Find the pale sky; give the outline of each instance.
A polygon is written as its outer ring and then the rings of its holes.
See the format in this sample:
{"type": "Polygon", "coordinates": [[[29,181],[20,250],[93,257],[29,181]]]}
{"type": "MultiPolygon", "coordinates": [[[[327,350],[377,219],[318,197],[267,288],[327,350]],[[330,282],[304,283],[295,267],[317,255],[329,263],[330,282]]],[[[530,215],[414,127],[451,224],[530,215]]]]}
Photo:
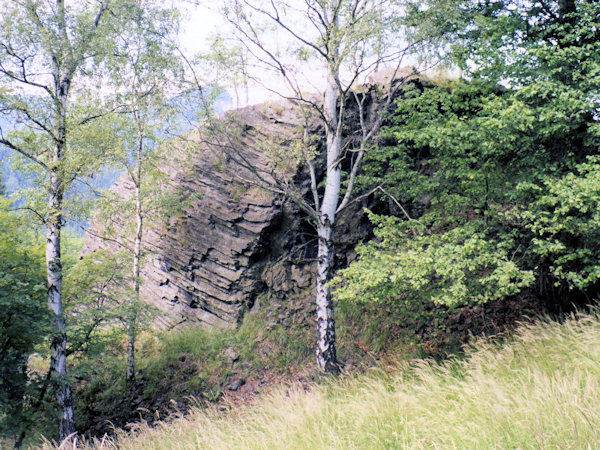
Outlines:
{"type": "MultiPolygon", "coordinates": [[[[181,43],[186,55],[190,58],[199,52],[208,53],[210,49],[211,38],[218,34],[226,38],[234,35],[231,27],[218,11],[222,4],[220,0],[171,0],[177,4],[182,12],[182,24],[181,43]],[[195,5],[196,1],[202,4],[195,5]]],[[[233,100],[233,107],[259,103],[272,99],[279,100],[281,97],[276,92],[291,94],[290,90],[279,75],[260,68],[253,68],[253,75],[260,78],[264,86],[255,83],[249,85],[247,90],[241,87],[236,90],[232,88],[228,90],[233,100]]],[[[288,70],[288,74],[294,73],[302,91],[306,93],[318,93],[323,92],[325,87],[324,72],[320,66],[321,62],[313,60],[303,63],[298,63],[294,56],[288,56],[289,61],[295,60],[296,64],[291,64],[295,70],[288,70]]],[[[292,24],[296,30],[298,26],[305,27],[298,33],[311,41],[311,35],[316,35],[316,31],[306,19],[303,3],[290,0],[291,7],[285,10],[288,16],[282,15],[283,19],[292,24]]],[[[268,45],[270,52],[283,55],[289,55],[291,49],[298,51],[298,41],[292,37],[286,32],[279,29],[268,34],[264,41],[268,45]]],[[[414,60],[408,58],[403,65],[415,64],[414,60]]]]}
{"type": "Polygon", "coordinates": [[[188,1],[178,1],[180,10],[182,13],[182,43],[185,50],[191,52],[208,49],[206,45],[210,36],[222,29],[224,25],[224,21],[220,15],[212,9],[210,9],[203,5],[193,5],[188,1]]]}
{"type": "MultiPolygon", "coordinates": [[[[218,34],[227,34],[228,25],[221,15],[214,10],[219,7],[219,2],[211,2],[213,6],[209,7],[202,5],[194,5],[186,0],[179,0],[179,7],[182,12],[182,32],[180,37],[182,47],[187,57],[191,57],[199,52],[205,53],[210,51],[210,42],[211,38],[218,34]]],[[[256,86],[253,86],[248,89],[247,99],[243,89],[239,89],[237,93],[232,89],[228,89],[233,101],[233,106],[245,106],[248,104],[262,103],[272,97],[269,92],[256,86]]]]}
{"type": "MultiPolygon", "coordinates": [[[[229,25],[217,11],[220,5],[219,1],[210,2],[199,5],[194,5],[188,0],[175,0],[182,12],[182,23],[181,44],[188,57],[200,52],[208,52],[211,37],[220,34],[225,36],[232,35],[228,31],[229,25]]],[[[237,99],[239,106],[261,103],[269,99],[277,100],[282,97],[259,85],[250,83],[247,92],[241,87],[236,94],[233,89],[229,89],[235,108],[237,99]]],[[[261,81],[271,89],[280,92],[289,92],[280,78],[268,72],[259,70],[254,72],[260,75],[261,81]]],[[[324,89],[322,81],[318,81],[313,67],[309,82],[307,77],[302,83],[306,91],[318,92],[324,89]]],[[[272,38],[278,42],[274,43],[276,48],[285,41],[285,36],[279,36],[272,38]]]]}

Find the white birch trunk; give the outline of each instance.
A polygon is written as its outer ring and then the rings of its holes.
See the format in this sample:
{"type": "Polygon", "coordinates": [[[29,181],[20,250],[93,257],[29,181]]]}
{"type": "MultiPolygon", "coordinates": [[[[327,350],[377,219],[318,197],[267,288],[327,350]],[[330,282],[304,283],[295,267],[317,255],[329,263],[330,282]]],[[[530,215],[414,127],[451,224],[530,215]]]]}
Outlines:
{"type": "Polygon", "coordinates": [[[55,170],[52,170],[50,175],[49,210],[46,227],[46,253],[48,292],[48,305],[53,314],[53,333],[51,345],[51,356],[50,367],[53,377],[55,393],[60,412],[59,421],[59,438],[61,442],[67,437],[75,432],[74,410],[71,390],[67,379],[66,346],[67,348],[66,326],[63,312],[62,297],[62,269],[60,244],[62,220],[62,194],[61,181],[55,170]]]}
{"type": "Polygon", "coordinates": [[[50,182],[48,197],[48,214],[46,222],[46,255],[48,290],[48,305],[53,314],[54,323],[53,336],[51,344],[51,355],[50,368],[53,378],[55,393],[60,412],[59,421],[59,440],[62,441],[75,432],[74,410],[72,394],[67,377],[66,350],[67,344],[66,327],[63,310],[62,297],[61,231],[62,225],[63,197],[63,181],[60,176],[59,170],[66,140],[66,109],[67,99],[70,83],[61,79],[56,67],[55,78],[56,82],[55,87],[58,103],[58,110],[56,116],[56,131],[57,143],[51,151],[50,182]]]}
{"type": "Polygon", "coordinates": [[[333,261],[333,233],[335,222],[335,216],[339,199],[341,180],[341,169],[338,163],[342,145],[341,132],[338,122],[338,89],[334,78],[330,74],[327,88],[325,93],[324,108],[327,124],[327,163],[325,192],[320,206],[318,225],[318,264],[316,302],[317,310],[317,345],[316,356],[318,367],[328,373],[339,373],[339,368],[337,360],[334,311],[333,303],[329,284],[331,280],[333,261]]]}
{"type": "Polygon", "coordinates": [[[134,244],[133,265],[134,289],[134,295],[133,304],[128,319],[128,353],[126,379],[128,383],[132,383],[135,378],[135,343],[137,335],[137,326],[138,312],[140,297],[140,270],[141,248],[143,229],[143,221],[141,191],[141,181],[142,171],[141,167],[143,152],[143,130],[138,126],[137,168],[136,169],[136,174],[133,178],[135,189],[136,213],[136,231],[134,244]]]}
{"type": "MultiPolygon", "coordinates": [[[[66,145],[67,131],[66,127],[67,103],[73,71],[61,66],[62,62],[54,55],[52,59],[54,86],[54,92],[56,101],[55,122],[55,134],[56,144],[50,151],[50,159],[49,171],[50,183],[48,201],[48,214],[46,224],[46,256],[48,287],[48,305],[54,316],[54,326],[51,347],[50,370],[52,374],[57,402],[59,409],[59,443],[75,433],[74,407],[71,389],[67,377],[66,349],[67,345],[66,326],[63,310],[62,295],[61,229],[62,221],[64,186],[60,171],[66,145]]],[[[64,0],[56,0],[56,11],[61,37],[66,39],[66,26],[64,0]]]]}

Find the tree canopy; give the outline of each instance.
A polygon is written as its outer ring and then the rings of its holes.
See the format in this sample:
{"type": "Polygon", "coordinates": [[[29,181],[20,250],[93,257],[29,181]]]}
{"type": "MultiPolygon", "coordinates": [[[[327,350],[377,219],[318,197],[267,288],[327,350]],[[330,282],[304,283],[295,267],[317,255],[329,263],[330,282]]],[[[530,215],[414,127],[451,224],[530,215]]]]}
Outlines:
{"type": "Polygon", "coordinates": [[[362,184],[384,186],[405,208],[398,218],[375,217],[377,239],[359,248],[360,260],[344,272],[346,283],[338,292],[339,297],[387,300],[398,298],[408,302],[432,301],[453,307],[507,298],[520,293],[534,293],[555,309],[568,309],[568,304],[597,297],[598,226],[594,207],[598,193],[594,179],[598,162],[598,57],[597,3],[591,2],[538,2],[530,4],[507,2],[431,2],[413,9],[417,33],[431,33],[430,45],[445,43],[444,52],[461,66],[467,79],[417,83],[405,92],[383,137],[388,145],[371,154],[362,184]],[[446,19],[434,25],[442,13],[446,19]]]}

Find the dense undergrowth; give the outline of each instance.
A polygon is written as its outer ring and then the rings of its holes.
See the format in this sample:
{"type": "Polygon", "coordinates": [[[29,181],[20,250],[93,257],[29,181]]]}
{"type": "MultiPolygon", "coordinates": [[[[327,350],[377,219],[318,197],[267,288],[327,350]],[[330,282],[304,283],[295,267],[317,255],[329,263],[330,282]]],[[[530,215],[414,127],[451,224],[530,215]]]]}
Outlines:
{"type": "MultiPolygon", "coordinates": [[[[123,427],[140,420],[150,422],[180,411],[186,411],[192,406],[204,407],[216,403],[222,403],[226,398],[239,397],[242,402],[282,381],[313,382],[321,377],[314,366],[313,346],[314,330],[312,324],[303,322],[276,324],[271,323],[269,310],[247,315],[240,327],[234,330],[206,330],[193,327],[161,334],[148,333],[141,336],[138,352],[138,374],[132,390],[128,387],[124,378],[126,363],[122,350],[117,348],[86,356],[75,361],[71,371],[77,374],[76,395],[79,416],[78,429],[88,437],[114,432],[114,427],[123,427]]],[[[390,311],[358,305],[346,304],[341,307],[338,321],[340,353],[343,362],[349,371],[374,364],[389,353],[402,354],[407,358],[430,354],[423,345],[423,338],[404,330],[400,336],[397,315],[390,315],[390,311]]],[[[436,356],[454,349],[447,344],[443,349],[435,347],[436,356]]]]}
{"type": "Polygon", "coordinates": [[[204,405],[220,401],[224,391],[237,391],[249,378],[270,368],[282,371],[294,360],[306,360],[302,346],[306,340],[291,345],[293,330],[278,330],[265,334],[263,321],[257,316],[248,316],[240,328],[234,330],[210,331],[192,327],[173,332],[159,334],[148,333],[141,336],[137,355],[138,361],[136,380],[133,387],[128,387],[124,378],[126,362],[121,351],[111,359],[105,359],[99,366],[97,356],[91,361],[78,361],[74,371],[86,364],[95,369],[78,383],[77,395],[80,417],[79,430],[89,436],[110,432],[115,427],[141,420],[150,422],[180,410],[185,410],[191,405],[204,405]],[[258,345],[269,348],[269,352],[258,352],[258,345]]]}
{"type": "Polygon", "coordinates": [[[120,432],[117,437],[78,443],[79,447],[132,449],[191,448],[533,448],[595,448],[600,442],[600,433],[596,425],[600,418],[600,318],[595,314],[570,317],[562,323],[546,320],[523,326],[504,345],[493,339],[481,339],[468,348],[464,358],[437,363],[430,359],[401,362],[357,375],[306,387],[292,384],[279,388],[248,407],[233,409],[195,409],[189,414],[151,426],[139,423],[131,433],[120,432]]]}
{"type": "MultiPolygon", "coordinates": [[[[313,350],[314,326],[291,316],[285,324],[273,324],[272,316],[281,316],[281,304],[275,310],[264,304],[263,309],[247,314],[241,326],[234,330],[210,331],[192,327],[163,334],[149,333],[142,335],[137,355],[138,371],[133,389],[127,386],[124,376],[126,364],[122,347],[106,348],[100,353],[90,353],[74,360],[71,369],[77,381],[75,394],[79,432],[88,438],[114,433],[115,428],[129,428],[140,421],[150,423],[197,408],[228,404],[243,405],[282,383],[300,383],[304,386],[324,380],[315,368],[313,350]]],[[[482,308],[465,308],[444,311],[431,305],[408,314],[406,308],[396,308],[392,305],[369,305],[345,302],[338,305],[338,339],[340,359],[346,373],[362,373],[371,367],[423,357],[441,360],[449,356],[462,354],[462,343],[473,334],[498,334],[511,327],[518,318],[535,311],[525,308],[523,298],[512,302],[489,303],[482,308]]],[[[40,439],[32,432],[29,442],[35,444],[40,439]]]]}
{"type": "MultiPolygon", "coordinates": [[[[113,434],[116,427],[127,429],[136,422],[154,423],[171,415],[184,413],[194,407],[201,408],[227,404],[243,405],[282,383],[300,383],[306,386],[323,380],[314,364],[314,324],[307,322],[287,311],[283,315],[284,304],[270,304],[264,298],[261,308],[246,315],[240,327],[234,330],[210,331],[192,327],[166,333],[144,333],[139,340],[136,380],[132,387],[125,383],[126,364],[123,340],[110,340],[97,348],[93,346],[72,360],[70,369],[74,382],[78,431],[87,438],[113,434]],[[274,317],[286,316],[285,323],[274,323],[274,317]]],[[[461,345],[472,334],[498,334],[511,327],[514,322],[526,314],[536,313],[533,308],[525,309],[526,302],[521,298],[513,301],[493,302],[483,307],[443,310],[433,305],[423,305],[417,310],[381,304],[340,303],[337,310],[338,342],[340,360],[346,373],[361,373],[371,367],[421,357],[431,357],[438,360],[461,353],[461,345]]],[[[36,424],[28,430],[26,441],[29,445],[38,445],[42,435],[52,436],[52,423],[44,419],[54,417],[55,412],[44,407],[36,424]]],[[[43,375],[48,361],[38,358],[30,361],[31,367],[43,375]]]]}

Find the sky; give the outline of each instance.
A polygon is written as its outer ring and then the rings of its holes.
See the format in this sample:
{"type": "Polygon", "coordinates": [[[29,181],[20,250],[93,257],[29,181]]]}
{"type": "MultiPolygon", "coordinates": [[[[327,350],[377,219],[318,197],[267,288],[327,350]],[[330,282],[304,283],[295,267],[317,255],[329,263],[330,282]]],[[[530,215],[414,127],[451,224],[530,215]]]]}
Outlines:
{"type": "MultiPolygon", "coordinates": [[[[226,21],[216,10],[219,2],[211,2],[212,6],[206,6],[206,2],[196,5],[192,4],[192,1],[184,0],[179,0],[178,6],[182,13],[182,26],[180,38],[182,48],[188,58],[200,52],[205,53],[210,52],[210,42],[212,38],[219,34],[229,34],[224,32],[228,27],[226,21]]],[[[257,86],[249,86],[247,96],[244,89],[238,89],[238,93],[232,88],[227,89],[233,99],[233,107],[240,107],[254,104],[261,103],[273,97],[269,92],[257,86]]]]}
{"type": "MultiPolygon", "coordinates": [[[[218,11],[220,1],[200,0],[200,4],[194,5],[194,0],[175,0],[178,7],[182,13],[182,23],[180,39],[182,47],[188,58],[199,52],[209,52],[211,39],[218,34],[227,37],[233,36],[229,25],[218,11]]],[[[237,91],[229,89],[233,102],[233,107],[262,103],[268,100],[277,100],[282,97],[271,91],[284,92],[289,92],[280,77],[264,70],[255,70],[255,74],[259,76],[262,81],[263,86],[255,83],[249,83],[247,90],[241,87],[237,91]],[[264,86],[269,86],[268,90],[264,86]]],[[[313,69],[310,74],[310,80],[306,79],[303,83],[307,91],[316,92],[324,89],[322,80],[317,79],[313,69]]],[[[285,46],[286,37],[280,33],[277,36],[273,35],[269,43],[278,48],[285,46]]]]}
{"type": "MultiPolygon", "coordinates": [[[[230,39],[233,35],[232,28],[218,11],[223,1],[217,0],[170,0],[175,2],[182,12],[183,23],[182,24],[181,43],[188,57],[198,52],[209,52],[211,38],[218,34],[230,39]]],[[[260,103],[272,99],[277,100],[282,98],[274,92],[291,94],[291,90],[287,87],[280,76],[266,70],[254,68],[253,74],[262,80],[262,85],[255,83],[250,83],[247,90],[242,88],[228,90],[233,100],[233,107],[260,103]]],[[[311,60],[307,63],[297,63],[297,59],[290,57],[288,61],[295,60],[295,70],[287,73],[294,73],[303,93],[316,93],[323,92],[325,88],[324,70],[320,70],[321,61],[311,60]]],[[[280,8],[282,19],[293,25],[294,31],[299,30],[300,35],[310,41],[317,36],[316,31],[306,18],[306,6],[302,0],[289,0],[287,10],[280,8]]],[[[288,54],[290,49],[298,50],[298,40],[291,38],[287,32],[280,30],[268,33],[265,42],[273,53],[288,54]]],[[[256,4],[269,8],[269,0],[256,0],[256,4]]],[[[405,66],[418,64],[413,58],[407,58],[403,64],[405,66]]],[[[401,47],[406,44],[399,41],[401,47]]],[[[355,73],[350,71],[346,75],[355,73]]]]}
{"type": "Polygon", "coordinates": [[[182,22],[182,35],[181,37],[184,50],[191,52],[203,50],[208,50],[207,42],[209,38],[223,28],[225,22],[221,15],[215,11],[215,7],[210,8],[203,4],[193,5],[191,1],[181,0],[177,3],[182,13],[183,24],[182,22]]]}

